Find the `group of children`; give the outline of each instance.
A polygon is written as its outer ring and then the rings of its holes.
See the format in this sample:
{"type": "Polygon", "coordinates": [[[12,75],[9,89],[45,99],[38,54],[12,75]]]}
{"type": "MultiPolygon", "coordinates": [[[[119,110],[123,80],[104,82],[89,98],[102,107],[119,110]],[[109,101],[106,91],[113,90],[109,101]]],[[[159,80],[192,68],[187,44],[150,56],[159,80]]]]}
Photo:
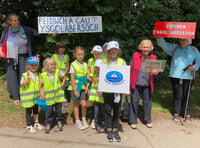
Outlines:
{"type": "Polygon", "coordinates": [[[70,91],[71,99],[74,103],[74,107],[73,109],[75,120],[75,127],[82,130],[88,128],[88,124],[86,119],[87,105],[87,99],[93,102],[94,110],[94,119],[92,123],[94,123],[93,127],[100,133],[105,132],[107,133],[107,140],[111,142],[115,139],[117,142],[121,141],[119,134],[119,121],[120,115],[121,95],[117,93],[98,92],[100,64],[123,66],[121,65],[127,65],[124,59],[120,58],[121,50],[117,41],[111,41],[104,44],[103,48],[98,45],[94,46],[91,52],[94,56],[88,60],[88,63],[84,62],[85,49],[82,47],[76,47],[73,53],[75,60],[69,65],[69,56],[65,54],[65,44],[58,42],[55,54],[50,58],[46,58],[43,62],[42,74],[38,72],[39,68],[39,57],[35,56],[29,57],[27,61],[27,72],[24,73],[21,80],[21,88],[20,90],[22,107],[26,108],[26,117],[27,129],[31,132],[35,132],[35,129],[44,129],[38,122],[38,106],[35,101],[39,96],[42,101],[46,100],[47,107],[45,114],[45,133],[49,133],[50,131],[53,120],[53,111],[56,110],[56,119],[59,131],[63,131],[62,118],[62,103],[66,102],[67,93],[70,91]],[[31,121],[31,113],[33,112],[35,122],[33,127],[31,121]],[[79,105],[81,105],[81,120],[79,114],[79,105]]]}

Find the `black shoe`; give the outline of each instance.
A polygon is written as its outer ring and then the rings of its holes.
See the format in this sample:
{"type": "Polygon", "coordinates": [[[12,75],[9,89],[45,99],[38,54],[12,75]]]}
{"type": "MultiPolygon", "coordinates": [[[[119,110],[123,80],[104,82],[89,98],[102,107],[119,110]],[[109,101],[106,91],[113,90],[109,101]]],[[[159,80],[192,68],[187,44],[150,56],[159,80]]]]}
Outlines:
{"type": "Polygon", "coordinates": [[[49,133],[50,131],[50,124],[47,124],[45,128],[45,133],[49,133]]]}
{"type": "Polygon", "coordinates": [[[122,141],[121,140],[121,136],[120,138],[118,131],[113,131],[113,138],[118,142],[122,141]]]}
{"type": "Polygon", "coordinates": [[[63,126],[61,121],[58,121],[58,130],[61,131],[63,130],[63,126]]]}
{"type": "Polygon", "coordinates": [[[107,139],[109,142],[113,142],[113,138],[112,131],[108,131],[107,134],[107,139]]]}

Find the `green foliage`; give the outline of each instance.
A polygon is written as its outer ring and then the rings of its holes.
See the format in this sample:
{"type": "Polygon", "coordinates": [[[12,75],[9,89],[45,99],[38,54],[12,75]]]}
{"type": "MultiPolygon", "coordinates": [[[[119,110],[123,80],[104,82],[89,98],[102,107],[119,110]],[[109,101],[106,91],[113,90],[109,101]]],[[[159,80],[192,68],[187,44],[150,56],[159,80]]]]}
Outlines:
{"type": "MultiPolygon", "coordinates": [[[[123,1],[115,0],[70,0],[66,1],[56,0],[34,0],[30,1],[20,0],[9,0],[5,1],[1,1],[0,6],[5,9],[0,9],[0,21],[2,25],[5,21],[7,14],[13,12],[17,13],[20,17],[22,24],[37,28],[37,16],[83,16],[98,15],[102,16],[103,22],[103,33],[75,34],[55,34],[41,35],[39,40],[34,41],[33,48],[35,53],[39,53],[43,58],[51,55],[54,53],[56,42],[61,41],[67,45],[67,51],[71,58],[72,56],[72,50],[77,46],[83,46],[86,50],[86,60],[91,56],[90,52],[93,46],[97,44],[102,46],[105,41],[116,40],[120,43],[120,47],[122,50],[122,57],[129,63],[132,56],[133,52],[137,51],[137,47],[141,40],[148,38],[152,40],[155,47],[153,53],[157,55],[159,59],[165,59],[170,60],[168,56],[158,47],[152,33],[155,21],[186,21],[197,22],[196,37],[195,41],[192,42],[194,46],[200,47],[200,43],[198,41],[200,38],[199,28],[200,28],[198,21],[200,16],[199,10],[200,4],[198,0],[188,1],[190,0],[167,0],[163,1],[157,0],[127,0],[123,1]]],[[[169,65],[168,64],[166,70],[163,74],[159,74],[160,79],[166,79],[168,76],[168,69],[169,65]]],[[[168,40],[172,42],[177,42],[173,38],[168,40]]]]}

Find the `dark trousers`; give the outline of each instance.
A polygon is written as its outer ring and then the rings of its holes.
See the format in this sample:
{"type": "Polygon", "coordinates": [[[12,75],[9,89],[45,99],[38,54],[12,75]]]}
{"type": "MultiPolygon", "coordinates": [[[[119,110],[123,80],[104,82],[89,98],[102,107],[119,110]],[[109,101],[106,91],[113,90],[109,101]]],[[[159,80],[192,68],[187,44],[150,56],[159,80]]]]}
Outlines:
{"type": "Polygon", "coordinates": [[[151,92],[151,88],[149,87],[144,87],[136,86],[136,88],[134,89],[131,88],[131,99],[130,104],[129,119],[129,123],[132,124],[136,124],[137,122],[138,109],[139,103],[140,95],[142,95],[143,101],[143,110],[144,122],[147,123],[151,123],[152,121],[151,116],[152,100],[151,96],[152,96],[151,92]]]}
{"type": "Polygon", "coordinates": [[[94,102],[94,113],[95,127],[101,126],[101,125],[103,118],[103,104],[102,103],[94,102]]]}
{"type": "Polygon", "coordinates": [[[183,116],[185,112],[187,101],[188,98],[188,103],[186,113],[186,115],[189,115],[190,113],[190,94],[188,97],[189,86],[191,81],[191,84],[190,89],[191,89],[193,82],[193,80],[182,79],[172,78],[171,77],[171,82],[173,90],[173,104],[174,114],[179,114],[183,116]]]}
{"type": "Polygon", "coordinates": [[[31,116],[32,112],[34,115],[38,114],[38,106],[36,103],[34,106],[30,108],[26,108],[26,115],[25,113],[26,118],[26,122],[27,126],[31,126],[32,124],[31,116]]]}
{"type": "Polygon", "coordinates": [[[119,127],[119,121],[120,111],[121,101],[118,103],[114,103],[114,94],[112,93],[103,93],[104,103],[104,112],[105,122],[107,129],[111,128],[112,129],[118,129],[119,127]]]}
{"type": "Polygon", "coordinates": [[[19,54],[18,59],[18,65],[14,65],[14,60],[9,58],[7,60],[7,89],[11,96],[15,99],[20,99],[19,90],[21,77],[22,75],[26,70],[27,54],[19,54]]]}
{"type": "Polygon", "coordinates": [[[45,123],[46,125],[49,124],[51,125],[53,121],[53,112],[55,107],[56,115],[56,121],[59,122],[57,121],[62,121],[62,103],[56,103],[56,104],[48,106],[47,105],[47,109],[45,113],[46,117],[45,123]]]}

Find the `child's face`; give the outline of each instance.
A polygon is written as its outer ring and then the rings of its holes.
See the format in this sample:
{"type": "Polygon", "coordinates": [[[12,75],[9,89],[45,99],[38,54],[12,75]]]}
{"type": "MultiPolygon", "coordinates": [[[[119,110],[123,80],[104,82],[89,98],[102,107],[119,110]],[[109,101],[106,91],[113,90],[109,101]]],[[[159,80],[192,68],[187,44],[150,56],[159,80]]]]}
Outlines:
{"type": "Polygon", "coordinates": [[[49,73],[53,73],[55,71],[56,67],[56,63],[55,62],[51,62],[48,67],[48,71],[49,73]]]}
{"type": "Polygon", "coordinates": [[[109,50],[108,55],[111,61],[112,60],[116,60],[118,56],[119,52],[119,49],[115,48],[113,48],[109,50]]]}
{"type": "Polygon", "coordinates": [[[151,50],[151,46],[148,42],[144,42],[142,45],[141,51],[144,56],[148,56],[151,50]]]}
{"type": "Polygon", "coordinates": [[[80,49],[77,49],[75,53],[76,60],[80,62],[82,62],[84,57],[84,51],[80,49]]]}
{"type": "Polygon", "coordinates": [[[100,57],[102,53],[103,52],[93,51],[93,55],[95,59],[100,59],[100,57]]]}
{"type": "Polygon", "coordinates": [[[36,73],[39,67],[39,65],[35,64],[28,64],[28,70],[32,72],[32,73],[36,73]]]}
{"type": "Polygon", "coordinates": [[[65,50],[65,48],[59,48],[58,51],[59,54],[64,54],[65,50]]]}

